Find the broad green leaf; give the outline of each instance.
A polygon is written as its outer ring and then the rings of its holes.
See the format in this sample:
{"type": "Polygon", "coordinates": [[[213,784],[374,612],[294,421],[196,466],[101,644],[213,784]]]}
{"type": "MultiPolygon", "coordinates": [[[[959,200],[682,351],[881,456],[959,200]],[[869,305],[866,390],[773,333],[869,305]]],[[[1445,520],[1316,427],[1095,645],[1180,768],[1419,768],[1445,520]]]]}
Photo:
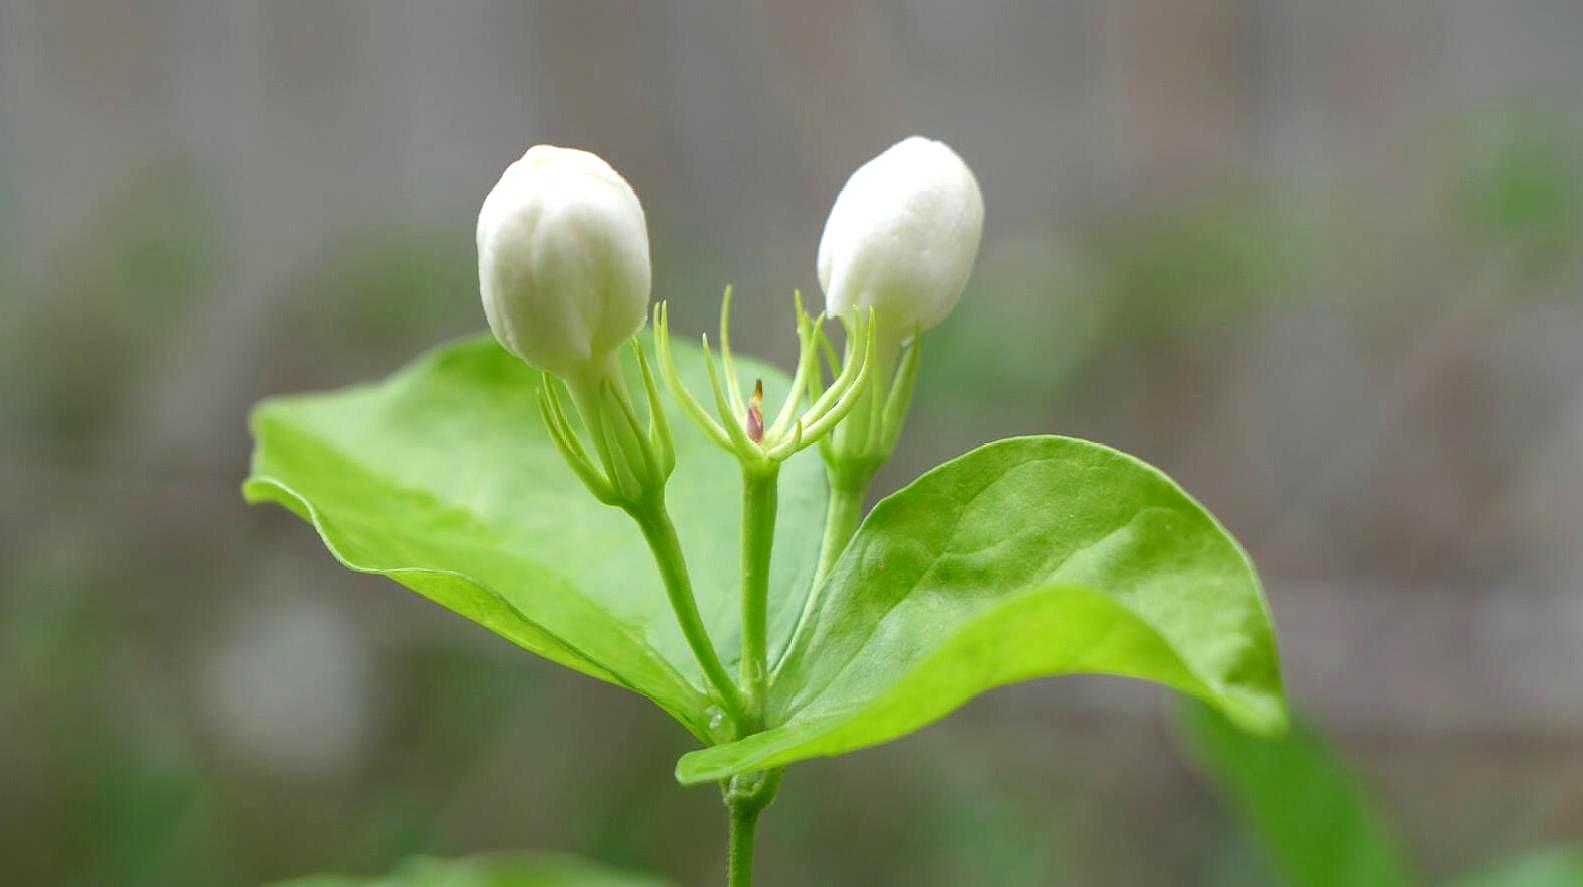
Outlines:
{"type": "Polygon", "coordinates": [[[1265,739],[1247,735],[1206,706],[1184,705],[1179,721],[1195,758],[1264,847],[1284,883],[1299,887],[1327,887],[1344,884],[1359,887],[1394,887],[1413,883],[1399,849],[1372,807],[1366,792],[1315,731],[1300,723],[1280,739],[1265,739]]]}
{"type": "MultiPolygon", "coordinates": [[[[436,349],[382,383],[326,393],[274,398],[259,405],[251,418],[257,447],[244,493],[251,502],[277,501],[313,524],[334,556],[353,570],[384,575],[554,662],[645,694],[704,739],[711,714],[704,679],[676,623],[641,534],[626,513],[596,502],[567,467],[543,427],[533,399],[541,375],[504,351],[487,336],[436,349]]],[[[711,445],[682,415],[671,415],[678,462],[666,498],[684,546],[703,618],[728,667],[738,659],[740,623],[737,600],[740,475],[734,460],[711,445]]],[[[789,636],[810,585],[826,495],[822,464],[811,449],[784,465],[772,579],[771,650],[779,650],[789,636]]],[[[701,389],[707,385],[699,351],[677,342],[676,357],[682,376],[701,389]]],[[[789,384],[781,372],[751,360],[738,365],[747,385],[760,376],[772,392],[789,384]]],[[[631,365],[633,392],[643,390],[631,365]]]]}
{"type": "Polygon", "coordinates": [[[1016,681],[1066,673],[1108,673],[1156,680],[1220,706],[1250,730],[1277,731],[1285,724],[1284,704],[1272,627],[1256,576],[1242,550],[1204,510],[1160,472],[1130,457],[1093,443],[1058,436],[1002,440],[944,464],[877,505],[856,533],[774,672],[767,732],[685,755],[677,766],[680,781],[694,783],[814,757],[840,754],[894,739],[939,719],[984,690],[1016,681]]]}
{"type": "Polygon", "coordinates": [[[1576,887],[1583,884],[1583,846],[1552,848],[1534,852],[1496,864],[1453,882],[1455,887],[1576,887]]]}
{"type": "Polygon", "coordinates": [[[655,877],[626,872],[574,857],[548,854],[490,856],[449,860],[420,857],[408,860],[390,875],[379,877],[357,877],[337,875],[317,875],[279,883],[274,887],[663,887],[667,882],[655,877]]]}

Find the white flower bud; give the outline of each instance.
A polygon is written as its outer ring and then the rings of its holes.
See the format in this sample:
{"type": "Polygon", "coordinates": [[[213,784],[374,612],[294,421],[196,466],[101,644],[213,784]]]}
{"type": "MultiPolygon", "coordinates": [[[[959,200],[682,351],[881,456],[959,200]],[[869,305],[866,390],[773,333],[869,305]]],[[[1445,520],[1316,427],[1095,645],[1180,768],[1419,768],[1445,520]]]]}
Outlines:
{"type": "Polygon", "coordinates": [[[649,246],[643,209],[630,185],[600,157],[585,151],[537,145],[509,167],[485,199],[478,218],[477,239],[480,285],[485,313],[493,333],[504,347],[535,367],[567,378],[605,371],[611,354],[644,325],[651,286],[649,246]]]}
{"type": "Polygon", "coordinates": [[[980,242],[984,211],[981,193],[971,170],[951,148],[940,142],[914,136],[897,143],[856,170],[838,195],[822,236],[816,265],[830,314],[853,319],[873,308],[882,326],[905,338],[940,323],[955,305],[968,279],[980,242]]]}

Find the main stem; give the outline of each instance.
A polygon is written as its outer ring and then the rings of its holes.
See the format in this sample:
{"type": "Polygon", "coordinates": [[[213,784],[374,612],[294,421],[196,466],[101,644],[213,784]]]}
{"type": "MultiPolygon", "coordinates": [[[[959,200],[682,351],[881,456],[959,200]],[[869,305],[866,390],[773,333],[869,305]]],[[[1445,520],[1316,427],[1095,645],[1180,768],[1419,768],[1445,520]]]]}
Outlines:
{"type": "Polygon", "coordinates": [[[744,466],[743,473],[741,575],[742,638],[740,672],[741,680],[746,692],[750,723],[746,732],[762,730],[765,711],[767,680],[767,599],[778,495],[778,465],[773,463],[767,467],[744,466]]]}
{"type": "MultiPolygon", "coordinates": [[[[743,726],[743,733],[757,733],[764,728],[767,687],[767,600],[778,496],[778,463],[743,465],[741,579],[742,640],[740,671],[747,698],[748,719],[743,726]]],[[[731,778],[726,785],[726,803],[730,814],[728,887],[750,887],[756,824],[760,813],[775,795],[781,774],[778,770],[731,778]]]]}
{"type": "Polygon", "coordinates": [[[762,808],[755,805],[733,805],[730,810],[728,865],[728,887],[751,887],[756,830],[756,824],[762,808]]]}
{"type": "Polygon", "coordinates": [[[739,725],[745,724],[749,712],[741,693],[723,666],[702,622],[675,527],[662,500],[631,511],[650,547],[659,570],[671,605],[686,640],[699,662],[708,680],[719,694],[728,714],[739,725]]]}
{"type": "Polygon", "coordinates": [[[750,887],[751,883],[756,824],[761,813],[775,798],[783,772],[780,768],[733,777],[727,780],[724,786],[725,800],[729,815],[728,887],[750,887]]]}

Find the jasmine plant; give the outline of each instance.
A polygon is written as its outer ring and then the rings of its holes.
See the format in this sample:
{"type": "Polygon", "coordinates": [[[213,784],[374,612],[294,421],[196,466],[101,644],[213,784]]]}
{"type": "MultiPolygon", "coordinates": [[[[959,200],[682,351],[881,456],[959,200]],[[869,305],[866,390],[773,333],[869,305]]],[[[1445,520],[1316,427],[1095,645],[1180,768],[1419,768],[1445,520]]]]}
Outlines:
{"type": "Polygon", "coordinates": [[[825,310],[810,316],[799,296],[788,307],[799,354],[791,375],[732,352],[728,288],[716,344],[675,339],[665,302],[652,306],[649,243],[642,205],[625,179],[593,153],[538,145],[509,167],[484,201],[477,227],[480,289],[491,334],[440,347],[378,385],[267,400],[251,417],[257,446],[245,496],[282,504],[313,524],[332,553],[352,570],[384,575],[549,660],[647,696],[699,741],[675,768],[681,784],[717,783],[728,811],[728,884],[750,884],[757,819],[774,798],[788,764],[875,746],[930,724],[985,690],[1018,680],[1086,671],[1153,680],[1207,702],[1244,730],[1274,735],[1287,723],[1274,634],[1259,582],[1246,554],[1209,514],[1159,470],[1100,444],[1050,435],[998,440],[936,467],[863,514],[872,479],[896,448],[913,395],[926,332],[948,317],[966,286],[978,249],[985,209],[975,175],[949,146],[913,136],[857,169],[837,197],[816,256],[825,310]]]}

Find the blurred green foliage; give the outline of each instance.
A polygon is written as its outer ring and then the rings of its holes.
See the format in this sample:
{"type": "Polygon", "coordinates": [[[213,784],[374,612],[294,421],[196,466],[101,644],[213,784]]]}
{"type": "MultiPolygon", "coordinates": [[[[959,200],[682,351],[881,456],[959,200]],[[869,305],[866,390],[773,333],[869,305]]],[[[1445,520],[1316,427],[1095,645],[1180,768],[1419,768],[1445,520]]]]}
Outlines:
{"type": "Polygon", "coordinates": [[[202,305],[213,283],[221,245],[204,185],[189,165],[174,161],[142,171],[48,259],[48,273],[37,292],[18,292],[30,283],[13,279],[0,333],[0,373],[9,383],[0,387],[0,409],[7,417],[0,434],[27,432],[37,444],[50,446],[57,458],[82,457],[81,448],[99,443],[121,421],[146,382],[149,371],[165,359],[177,321],[202,305]]]}
{"type": "Polygon", "coordinates": [[[659,879],[621,871],[573,857],[546,855],[517,855],[456,860],[417,858],[406,861],[391,875],[366,878],[326,875],[316,876],[280,883],[275,887],[662,887],[666,883],[659,879]]]}
{"type": "Polygon", "coordinates": [[[1096,297],[1109,310],[1109,332],[1111,340],[1177,338],[1245,322],[1297,288],[1308,255],[1315,247],[1310,230],[1282,214],[1272,194],[1210,196],[1189,204],[1101,225],[1092,236],[1092,249],[1098,261],[1109,272],[1096,297]]]}
{"type": "Polygon", "coordinates": [[[1367,792],[1310,725],[1299,722],[1284,737],[1271,740],[1248,735],[1202,704],[1183,704],[1179,723],[1197,762],[1210,777],[1268,853],[1283,882],[1294,887],[1405,887],[1413,882],[1396,843],[1373,808],[1367,792]]]}
{"type": "MultiPolygon", "coordinates": [[[[428,349],[437,340],[471,331],[481,323],[468,311],[478,303],[474,249],[470,238],[456,236],[456,232],[395,224],[350,232],[326,246],[318,262],[286,288],[279,312],[271,314],[269,328],[260,331],[270,357],[291,358],[295,352],[333,356],[345,372],[366,375],[387,372],[392,355],[412,355],[428,349]]],[[[301,368],[295,360],[281,371],[289,372],[301,368]]]]}
{"type": "MultiPolygon", "coordinates": [[[[1313,726],[1300,721],[1286,737],[1267,740],[1242,733],[1212,709],[1197,703],[1186,703],[1179,709],[1178,724],[1199,767],[1214,782],[1268,856],[1281,882],[1289,887],[1401,887],[1417,883],[1395,839],[1365,787],[1313,726]]],[[[1506,860],[1455,881],[1454,887],[1575,887],[1583,882],[1583,847],[1555,847],[1506,860]]]]}
{"type": "Polygon", "coordinates": [[[1540,851],[1497,863],[1455,882],[1454,887],[1574,887],[1583,883],[1583,848],[1576,847],[1564,848],[1559,847],[1540,851]]]}
{"type": "Polygon", "coordinates": [[[1457,194],[1459,211],[1472,229],[1473,241],[1484,248],[1515,252],[1524,276],[1539,279],[1554,274],[1576,255],[1583,240],[1583,182],[1580,178],[1579,158],[1583,156],[1583,140],[1551,115],[1508,110],[1474,118],[1468,125],[1469,133],[1457,194]]]}

